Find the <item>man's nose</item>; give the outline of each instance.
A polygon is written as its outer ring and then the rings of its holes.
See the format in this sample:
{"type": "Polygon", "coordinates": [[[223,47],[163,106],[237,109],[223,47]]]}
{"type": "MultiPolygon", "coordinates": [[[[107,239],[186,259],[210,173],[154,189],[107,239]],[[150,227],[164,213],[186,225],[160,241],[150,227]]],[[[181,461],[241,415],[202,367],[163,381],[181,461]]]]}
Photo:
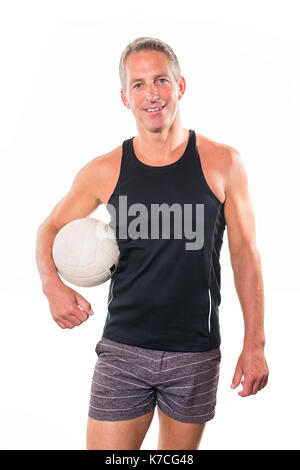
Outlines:
{"type": "Polygon", "coordinates": [[[157,92],[157,87],[155,85],[151,85],[147,87],[146,94],[146,98],[150,101],[154,101],[158,99],[159,99],[158,90],[157,92]]]}

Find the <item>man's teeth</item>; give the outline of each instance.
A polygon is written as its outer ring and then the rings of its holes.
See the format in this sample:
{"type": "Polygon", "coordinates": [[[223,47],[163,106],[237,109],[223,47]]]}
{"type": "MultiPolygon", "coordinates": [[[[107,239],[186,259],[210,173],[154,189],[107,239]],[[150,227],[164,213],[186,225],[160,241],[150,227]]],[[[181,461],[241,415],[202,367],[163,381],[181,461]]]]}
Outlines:
{"type": "Polygon", "coordinates": [[[162,108],[162,106],[158,108],[155,108],[152,109],[150,108],[146,110],[152,112],[155,111],[156,111],[162,108]]]}

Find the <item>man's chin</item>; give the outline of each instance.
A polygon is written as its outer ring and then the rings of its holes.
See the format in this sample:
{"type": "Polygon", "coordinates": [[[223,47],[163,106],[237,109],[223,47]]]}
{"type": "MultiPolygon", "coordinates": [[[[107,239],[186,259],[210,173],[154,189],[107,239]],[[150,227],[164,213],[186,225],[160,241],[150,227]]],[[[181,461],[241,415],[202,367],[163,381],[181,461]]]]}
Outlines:
{"type": "Polygon", "coordinates": [[[155,123],[157,124],[153,123],[152,125],[147,122],[146,124],[144,121],[140,124],[142,124],[143,128],[147,130],[149,132],[156,133],[160,133],[165,129],[168,127],[168,126],[167,122],[161,123],[162,124],[155,123]]]}

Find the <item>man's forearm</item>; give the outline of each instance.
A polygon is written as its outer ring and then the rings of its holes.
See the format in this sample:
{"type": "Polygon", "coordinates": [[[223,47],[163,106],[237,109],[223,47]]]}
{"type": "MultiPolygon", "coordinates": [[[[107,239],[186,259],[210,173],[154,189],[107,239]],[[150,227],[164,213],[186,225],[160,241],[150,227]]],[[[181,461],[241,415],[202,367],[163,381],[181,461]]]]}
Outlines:
{"type": "Polygon", "coordinates": [[[244,347],[264,347],[265,342],[264,323],[264,291],[261,264],[260,256],[258,250],[253,251],[245,248],[235,255],[231,257],[231,261],[234,274],[234,280],[236,289],[243,313],[245,326],[244,347]]]}
{"type": "Polygon", "coordinates": [[[39,228],[37,233],[36,244],[36,261],[41,280],[44,293],[47,294],[49,288],[54,284],[61,281],[59,276],[54,262],[52,256],[52,249],[55,237],[58,232],[56,228],[52,225],[42,224],[39,228]]]}

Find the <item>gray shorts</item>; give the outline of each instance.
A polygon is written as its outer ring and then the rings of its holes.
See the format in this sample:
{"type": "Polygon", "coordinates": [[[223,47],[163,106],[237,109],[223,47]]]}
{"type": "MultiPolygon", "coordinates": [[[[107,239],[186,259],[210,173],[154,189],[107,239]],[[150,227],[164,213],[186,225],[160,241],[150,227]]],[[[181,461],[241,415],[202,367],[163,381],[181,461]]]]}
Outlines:
{"type": "Polygon", "coordinates": [[[193,423],[199,423],[211,420],[215,416],[216,397],[219,378],[219,369],[221,358],[220,348],[202,352],[175,352],[147,349],[116,342],[103,337],[95,347],[98,357],[93,374],[88,415],[94,419],[104,421],[118,421],[132,419],[143,415],[154,409],[157,404],[163,413],[180,422],[193,423]]]}

